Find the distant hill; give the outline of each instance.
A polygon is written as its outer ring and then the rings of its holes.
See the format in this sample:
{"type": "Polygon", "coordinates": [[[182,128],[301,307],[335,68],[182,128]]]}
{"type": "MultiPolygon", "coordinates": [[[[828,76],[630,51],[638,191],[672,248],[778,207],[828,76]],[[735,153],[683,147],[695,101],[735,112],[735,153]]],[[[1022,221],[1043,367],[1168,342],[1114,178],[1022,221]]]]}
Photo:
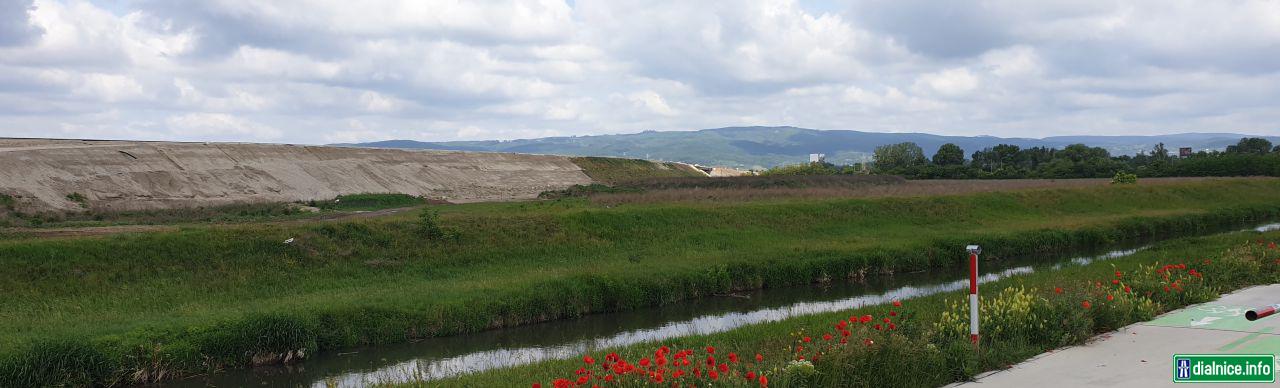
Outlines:
{"type": "MultiPolygon", "coordinates": [[[[1174,153],[1178,147],[1191,147],[1195,150],[1222,149],[1249,135],[1225,133],[1194,133],[1148,136],[1059,136],[1043,138],[1003,138],[988,136],[948,136],[919,133],[883,133],[846,130],[820,130],[790,127],[728,127],[693,131],[649,131],[633,134],[565,137],[496,141],[421,142],[409,140],[399,140],[337,145],[364,147],[528,153],[578,156],[612,156],[683,162],[709,165],[756,168],[806,162],[809,153],[825,153],[830,163],[845,164],[869,159],[876,146],[904,142],[916,142],[930,157],[942,143],[955,143],[965,150],[967,156],[980,149],[1004,143],[1024,147],[1045,146],[1058,148],[1077,143],[1106,148],[1114,155],[1133,154],[1151,149],[1156,143],[1163,143],[1174,153]]],[[[1280,141],[1280,137],[1266,137],[1274,143],[1280,141]]]]}

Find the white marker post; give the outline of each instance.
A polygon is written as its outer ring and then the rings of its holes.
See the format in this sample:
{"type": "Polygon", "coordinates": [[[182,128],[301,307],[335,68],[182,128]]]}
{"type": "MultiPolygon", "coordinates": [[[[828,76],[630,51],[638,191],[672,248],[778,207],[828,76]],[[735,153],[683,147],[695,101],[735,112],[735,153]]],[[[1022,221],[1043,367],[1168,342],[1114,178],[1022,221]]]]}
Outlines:
{"type": "Polygon", "coordinates": [[[969,255],[970,283],[970,296],[969,294],[970,303],[971,341],[976,347],[979,342],[979,308],[978,285],[978,259],[981,249],[979,245],[968,245],[966,249],[969,255]]]}

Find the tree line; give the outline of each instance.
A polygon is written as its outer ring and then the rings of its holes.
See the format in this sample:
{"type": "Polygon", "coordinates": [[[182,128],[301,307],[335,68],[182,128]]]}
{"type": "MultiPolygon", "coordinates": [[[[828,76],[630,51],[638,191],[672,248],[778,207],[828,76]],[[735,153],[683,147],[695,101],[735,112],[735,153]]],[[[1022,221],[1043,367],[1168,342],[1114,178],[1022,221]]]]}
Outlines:
{"type": "Polygon", "coordinates": [[[1222,151],[1199,151],[1187,157],[1172,155],[1161,142],[1151,150],[1133,155],[1112,156],[1106,149],[1079,144],[1069,145],[1061,149],[1045,147],[1022,148],[1016,145],[1002,144],[976,151],[967,159],[963,148],[951,143],[944,144],[929,158],[917,144],[909,142],[881,146],[874,149],[873,163],[842,166],[823,163],[779,167],[765,171],[765,175],[882,174],[900,175],[912,179],[1009,179],[1032,178],[1108,178],[1120,173],[1134,174],[1141,177],[1206,176],[1280,176],[1280,147],[1263,138],[1244,138],[1222,151]]]}

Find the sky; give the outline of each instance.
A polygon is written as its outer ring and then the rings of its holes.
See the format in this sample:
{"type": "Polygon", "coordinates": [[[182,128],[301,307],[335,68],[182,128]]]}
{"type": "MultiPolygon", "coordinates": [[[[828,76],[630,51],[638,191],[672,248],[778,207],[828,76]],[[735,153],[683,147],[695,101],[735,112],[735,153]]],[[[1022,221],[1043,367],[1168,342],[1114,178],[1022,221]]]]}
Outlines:
{"type": "Polygon", "coordinates": [[[1280,136],[1280,1],[883,0],[805,1],[570,0],[486,1],[430,0],[197,0],[0,0],[0,137],[37,137],[319,144],[404,139],[430,141],[508,139],[696,129],[748,125],[787,125],[811,128],[1015,137],[1223,132],[1280,136]]]}

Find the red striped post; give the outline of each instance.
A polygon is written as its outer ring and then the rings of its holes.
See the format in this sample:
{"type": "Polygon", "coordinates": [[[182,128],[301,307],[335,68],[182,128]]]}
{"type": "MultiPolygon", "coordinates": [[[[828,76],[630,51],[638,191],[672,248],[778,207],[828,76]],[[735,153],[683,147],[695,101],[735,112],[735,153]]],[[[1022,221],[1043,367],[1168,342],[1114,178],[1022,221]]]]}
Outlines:
{"type": "Polygon", "coordinates": [[[1280,304],[1274,304],[1272,305],[1266,306],[1247,311],[1245,315],[1248,321],[1254,321],[1263,318],[1267,317],[1276,313],[1280,308],[1280,304]]]}
{"type": "Polygon", "coordinates": [[[970,295],[969,293],[970,305],[971,341],[976,346],[979,342],[979,309],[978,286],[978,259],[982,249],[977,245],[970,245],[965,248],[969,254],[970,286],[970,295]]]}

